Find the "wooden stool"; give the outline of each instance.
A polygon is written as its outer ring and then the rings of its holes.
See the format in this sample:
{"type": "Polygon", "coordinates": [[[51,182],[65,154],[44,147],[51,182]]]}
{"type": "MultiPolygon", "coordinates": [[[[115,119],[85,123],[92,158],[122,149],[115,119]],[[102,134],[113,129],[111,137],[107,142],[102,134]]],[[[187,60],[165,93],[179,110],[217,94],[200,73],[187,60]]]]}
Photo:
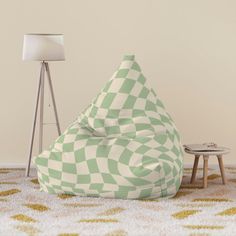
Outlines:
{"type": "Polygon", "coordinates": [[[226,184],[227,180],[226,179],[224,169],[223,160],[222,158],[224,154],[228,154],[230,151],[230,149],[224,147],[223,150],[219,151],[194,151],[186,149],[185,148],[185,152],[191,154],[195,155],[195,158],[192,173],[190,184],[194,184],[196,176],[198,165],[199,160],[200,156],[203,156],[203,162],[204,160],[203,169],[203,188],[206,188],[207,186],[208,168],[208,162],[209,156],[215,155],[216,157],[217,155],[220,170],[223,184],[226,184]]]}

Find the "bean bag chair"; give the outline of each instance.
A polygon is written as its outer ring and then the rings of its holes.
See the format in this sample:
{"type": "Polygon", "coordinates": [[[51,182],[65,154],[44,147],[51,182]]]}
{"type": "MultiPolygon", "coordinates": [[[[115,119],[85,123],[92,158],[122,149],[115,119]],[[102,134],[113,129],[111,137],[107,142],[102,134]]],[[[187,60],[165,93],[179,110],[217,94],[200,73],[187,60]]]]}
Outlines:
{"type": "Polygon", "coordinates": [[[154,91],[147,84],[143,74],[133,55],[126,55],[119,68],[98,95],[92,102],[53,144],[34,159],[37,169],[39,182],[42,190],[49,193],[60,193],[111,198],[134,199],[153,199],[174,196],[178,190],[182,179],[183,155],[179,134],[172,120],[154,91]]]}

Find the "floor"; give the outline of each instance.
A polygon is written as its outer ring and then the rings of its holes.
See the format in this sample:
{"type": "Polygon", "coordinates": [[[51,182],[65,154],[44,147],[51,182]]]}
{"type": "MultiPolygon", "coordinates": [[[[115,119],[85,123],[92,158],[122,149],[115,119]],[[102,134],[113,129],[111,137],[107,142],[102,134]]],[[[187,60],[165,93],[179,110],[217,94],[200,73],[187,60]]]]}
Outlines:
{"type": "Polygon", "coordinates": [[[210,169],[208,181],[209,185],[207,189],[201,189],[202,168],[198,170],[198,180],[195,185],[188,184],[190,179],[191,172],[191,168],[185,169],[183,181],[181,188],[175,198],[161,201],[137,201],[93,198],[82,198],[74,196],[64,195],[49,195],[39,191],[39,185],[34,171],[32,174],[33,178],[24,179],[24,169],[0,169],[0,236],[23,235],[33,236],[40,235],[61,235],[73,236],[80,235],[84,236],[101,235],[107,236],[144,235],[176,235],[202,236],[209,235],[236,235],[236,168],[230,167],[225,169],[228,180],[228,185],[222,185],[220,176],[218,170],[210,169]]]}

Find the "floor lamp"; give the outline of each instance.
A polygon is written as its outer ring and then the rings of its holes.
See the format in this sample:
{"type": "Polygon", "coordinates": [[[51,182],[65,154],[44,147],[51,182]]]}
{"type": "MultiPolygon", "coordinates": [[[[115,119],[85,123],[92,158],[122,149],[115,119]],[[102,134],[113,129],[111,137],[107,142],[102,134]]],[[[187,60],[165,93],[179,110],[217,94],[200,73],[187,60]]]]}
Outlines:
{"type": "Polygon", "coordinates": [[[62,134],[61,133],[55,99],[51,77],[49,67],[48,61],[65,61],[64,48],[64,38],[62,34],[24,34],[23,53],[23,61],[41,61],[41,66],[36,97],[35,109],[34,110],[32,130],[29,149],[29,153],[25,176],[29,177],[32,155],[37,119],[38,109],[39,111],[39,153],[43,152],[42,151],[43,145],[43,129],[44,97],[44,91],[45,73],[48,80],[50,94],[51,94],[54,111],[58,135],[62,134]]]}

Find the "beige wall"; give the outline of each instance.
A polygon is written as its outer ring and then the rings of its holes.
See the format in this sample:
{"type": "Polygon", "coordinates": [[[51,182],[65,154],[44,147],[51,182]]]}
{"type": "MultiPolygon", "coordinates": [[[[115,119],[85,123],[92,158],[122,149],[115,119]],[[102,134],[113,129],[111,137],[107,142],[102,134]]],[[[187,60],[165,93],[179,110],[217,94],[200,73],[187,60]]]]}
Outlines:
{"type": "MultiPolygon", "coordinates": [[[[183,143],[214,141],[232,148],[232,152],[226,159],[226,163],[235,163],[236,147],[236,10],[236,0],[151,0],[121,0],[117,1],[111,0],[88,1],[74,0],[6,0],[2,0],[0,10],[0,76],[1,80],[0,93],[0,166],[9,163],[24,163],[27,157],[33,110],[39,69],[39,65],[34,62],[25,63],[21,61],[23,35],[30,32],[65,33],[66,57],[66,62],[51,63],[51,72],[53,77],[62,129],[66,127],[91,100],[109,78],[118,65],[124,53],[134,53],[146,76],[164,102],[167,109],[172,115],[182,135],[183,143]]],[[[46,126],[46,142],[46,147],[56,134],[54,126],[46,126]]],[[[52,107],[46,107],[46,122],[53,122],[52,107]]],[[[185,162],[190,163],[193,159],[186,157],[185,162]]],[[[48,104],[48,92],[45,98],[48,104]]]]}

